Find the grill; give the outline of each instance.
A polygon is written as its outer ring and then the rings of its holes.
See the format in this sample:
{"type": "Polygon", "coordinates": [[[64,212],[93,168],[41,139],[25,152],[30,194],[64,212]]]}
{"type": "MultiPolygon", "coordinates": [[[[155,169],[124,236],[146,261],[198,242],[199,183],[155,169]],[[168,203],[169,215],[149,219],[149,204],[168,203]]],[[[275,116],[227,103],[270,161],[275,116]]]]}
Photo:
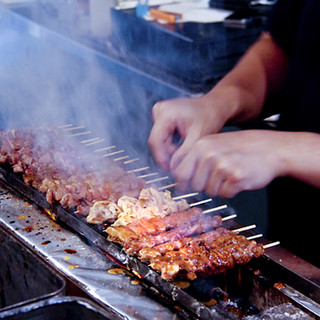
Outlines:
{"type": "MultiPolygon", "coordinates": [[[[179,316],[188,319],[237,319],[255,315],[271,307],[283,306],[287,303],[294,303],[294,312],[303,311],[316,319],[320,314],[320,309],[318,304],[320,300],[319,279],[319,273],[316,269],[316,279],[308,279],[292,271],[276,261],[273,257],[268,255],[268,251],[260,258],[252,261],[247,265],[235,268],[228,271],[224,274],[212,276],[206,279],[197,279],[193,281],[182,281],[169,282],[161,278],[159,274],[134,256],[127,255],[120,246],[108,240],[105,233],[99,225],[89,225],[82,216],[65,210],[61,205],[55,203],[52,205],[48,203],[44,195],[26,184],[6,165],[1,165],[0,170],[3,180],[8,188],[13,192],[17,192],[23,199],[27,199],[45,210],[51,218],[65,226],[70,227],[85,239],[92,246],[113,261],[117,266],[130,270],[142,280],[141,285],[149,294],[166,306],[173,308],[179,307],[179,316]]],[[[225,206],[221,199],[213,199],[213,204],[217,209],[216,213],[224,217],[236,213],[232,208],[225,206]]],[[[237,222],[231,220],[226,223],[231,230],[240,226],[237,222]]],[[[247,231],[246,235],[255,235],[254,231],[247,231]]],[[[203,199],[195,197],[193,203],[203,199]]],[[[209,206],[203,201],[202,208],[209,206]]],[[[269,242],[265,239],[261,239],[265,243],[269,242]]]]}

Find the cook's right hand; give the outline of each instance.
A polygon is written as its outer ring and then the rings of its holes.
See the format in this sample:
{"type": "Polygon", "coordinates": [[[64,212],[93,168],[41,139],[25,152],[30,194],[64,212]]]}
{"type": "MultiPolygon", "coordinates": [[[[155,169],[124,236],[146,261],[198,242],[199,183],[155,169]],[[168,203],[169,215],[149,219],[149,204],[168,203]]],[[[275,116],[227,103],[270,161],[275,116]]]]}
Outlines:
{"type": "Polygon", "coordinates": [[[220,131],[224,125],[224,121],[220,121],[215,109],[208,105],[208,102],[202,97],[194,98],[181,98],[159,102],[154,105],[153,110],[153,114],[154,124],[148,142],[156,161],[164,170],[168,171],[170,160],[174,152],[179,148],[179,154],[183,157],[200,137],[211,133],[215,133],[220,131]],[[174,143],[173,138],[177,131],[184,142],[179,146],[174,143]]]}

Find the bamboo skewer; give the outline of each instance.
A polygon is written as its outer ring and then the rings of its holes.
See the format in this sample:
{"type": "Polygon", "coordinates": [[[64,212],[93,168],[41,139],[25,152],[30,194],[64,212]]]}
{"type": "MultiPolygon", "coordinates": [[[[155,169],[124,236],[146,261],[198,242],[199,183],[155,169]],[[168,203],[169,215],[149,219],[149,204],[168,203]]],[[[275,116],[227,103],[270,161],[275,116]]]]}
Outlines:
{"type": "Polygon", "coordinates": [[[208,198],[210,199],[206,199],[195,203],[189,204],[190,207],[197,206],[202,204],[207,203],[212,201],[212,198],[208,198]]]}
{"type": "Polygon", "coordinates": [[[254,235],[246,238],[249,240],[253,240],[258,238],[263,237],[263,234],[258,234],[254,235]]]}
{"type": "Polygon", "coordinates": [[[120,150],[113,152],[102,155],[102,157],[107,157],[119,154],[125,152],[125,150],[120,150]]]}
{"type": "Polygon", "coordinates": [[[92,132],[90,131],[84,131],[86,132],[81,132],[69,135],[72,137],[75,137],[89,134],[92,132]]]}
{"type": "Polygon", "coordinates": [[[124,156],[122,157],[117,158],[112,160],[116,162],[117,161],[119,161],[124,160],[129,158],[129,156],[124,156]]]}
{"type": "Polygon", "coordinates": [[[140,168],[127,171],[127,173],[134,173],[150,169],[151,168],[147,166],[145,167],[140,168]]]}
{"type": "Polygon", "coordinates": [[[102,148],[95,150],[93,151],[95,152],[99,152],[106,151],[117,147],[115,145],[111,145],[113,146],[110,146],[102,148]]]}
{"type": "Polygon", "coordinates": [[[72,127],[72,125],[64,129],[64,131],[72,131],[76,130],[85,129],[85,126],[78,126],[72,127]]]}
{"type": "Polygon", "coordinates": [[[169,178],[168,176],[163,176],[165,177],[162,177],[155,179],[147,181],[144,183],[149,184],[155,182],[161,181],[165,180],[169,178]]]}
{"type": "Polygon", "coordinates": [[[263,246],[264,249],[270,248],[276,246],[280,244],[280,241],[277,241],[270,243],[263,246]]]}
{"type": "Polygon", "coordinates": [[[252,225],[251,225],[243,227],[233,230],[231,231],[236,233],[238,232],[241,232],[249,230],[256,228],[256,225],[254,224],[252,225]]]}
{"type": "Polygon", "coordinates": [[[235,214],[233,214],[222,218],[222,221],[227,221],[232,219],[238,216],[235,214]]]}
{"type": "Polygon", "coordinates": [[[97,138],[93,138],[80,141],[81,143],[86,144],[91,142],[96,141],[100,139],[99,137],[95,137],[97,138]]]}
{"type": "Polygon", "coordinates": [[[179,196],[174,197],[171,199],[175,200],[179,200],[184,199],[190,197],[196,196],[200,193],[194,192],[196,193],[191,193],[179,196]]]}
{"type": "Polygon", "coordinates": [[[174,184],[171,184],[164,186],[158,188],[158,190],[161,190],[159,191],[171,188],[176,186],[176,183],[172,183],[174,184]]]}
{"type": "Polygon", "coordinates": [[[203,211],[203,215],[204,214],[220,210],[227,208],[228,206],[224,204],[225,205],[223,205],[209,209],[203,211]]]}
{"type": "Polygon", "coordinates": [[[140,158],[136,158],[126,161],[124,161],[123,164],[129,164],[140,160],[140,158]]]}
{"type": "Polygon", "coordinates": [[[62,125],[58,126],[58,129],[62,129],[66,128],[71,127],[74,125],[72,124],[64,124],[66,125],[62,125]]]}
{"type": "Polygon", "coordinates": [[[100,143],[105,141],[105,139],[101,138],[103,139],[100,139],[95,141],[89,142],[91,143],[86,143],[86,145],[87,147],[93,145],[100,143]]]}
{"type": "Polygon", "coordinates": [[[140,178],[144,178],[157,175],[160,173],[155,172],[157,173],[153,173],[145,174],[137,177],[140,178]]]}

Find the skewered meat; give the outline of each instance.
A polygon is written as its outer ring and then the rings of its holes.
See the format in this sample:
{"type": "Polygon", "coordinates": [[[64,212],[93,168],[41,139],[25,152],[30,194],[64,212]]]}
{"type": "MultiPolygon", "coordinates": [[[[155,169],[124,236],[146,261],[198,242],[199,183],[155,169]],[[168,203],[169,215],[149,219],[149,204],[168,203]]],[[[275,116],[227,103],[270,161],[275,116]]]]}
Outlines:
{"type": "Polygon", "coordinates": [[[49,129],[39,129],[23,128],[18,130],[0,131],[0,163],[9,164],[15,173],[20,173],[25,183],[44,193],[49,203],[59,202],[65,208],[75,210],[87,217],[89,223],[102,223],[109,218],[116,219],[115,224],[106,229],[110,240],[120,242],[128,254],[137,254],[141,260],[150,262],[150,266],[161,273],[164,279],[171,280],[179,275],[183,275],[192,280],[200,276],[208,276],[247,262],[254,257],[263,255],[263,246],[221,227],[222,217],[203,215],[201,209],[189,207],[185,200],[176,201],[172,199],[169,191],[161,192],[153,188],[145,188],[144,182],[133,174],[128,174],[119,166],[105,158],[98,159],[84,151],[72,140],[67,140],[61,132],[49,129]]]}
{"type": "Polygon", "coordinates": [[[219,273],[232,268],[237,264],[244,264],[249,262],[254,257],[260,257],[264,251],[262,244],[258,244],[254,241],[250,241],[242,236],[234,234],[235,235],[227,235],[219,237],[217,243],[214,242],[208,247],[203,243],[192,242],[178,250],[169,251],[163,256],[156,256],[150,259],[150,265],[153,269],[161,272],[161,276],[167,280],[172,280],[181,272],[185,273],[187,278],[191,280],[197,279],[197,275],[208,276],[214,273],[219,273]]]}
{"type": "Polygon", "coordinates": [[[132,254],[138,253],[141,249],[147,247],[152,247],[164,243],[177,240],[185,237],[193,235],[200,234],[214,228],[221,226],[222,222],[221,216],[211,216],[207,217],[203,215],[196,221],[198,222],[190,225],[190,222],[184,223],[168,231],[161,233],[157,235],[143,235],[137,239],[132,240],[128,243],[125,243],[124,247],[127,253],[132,254]]]}
{"type": "Polygon", "coordinates": [[[90,207],[97,201],[104,201],[117,202],[121,196],[137,196],[144,186],[143,180],[136,177],[133,173],[129,174],[113,162],[105,158],[98,158],[88,153],[82,146],[73,139],[68,139],[62,131],[45,128],[22,128],[18,130],[0,130],[0,163],[8,163],[16,173],[21,173],[25,183],[46,194],[48,203],[59,202],[64,208],[76,210],[81,214],[88,215],[90,207]]]}
{"type": "Polygon", "coordinates": [[[87,218],[87,222],[92,223],[102,223],[111,218],[116,220],[113,224],[113,226],[121,226],[135,221],[139,221],[144,218],[149,219],[153,217],[163,217],[172,213],[189,209],[189,205],[185,200],[175,201],[171,198],[171,194],[169,191],[161,192],[153,188],[143,188],[141,191],[138,199],[133,197],[123,196],[118,200],[118,203],[113,206],[117,208],[116,212],[110,212],[110,203],[106,202],[102,202],[98,205],[91,208],[89,216],[87,218]]]}
{"type": "Polygon", "coordinates": [[[154,257],[164,255],[167,251],[178,250],[183,247],[188,245],[191,243],[198,243],[202,242],[207,246],[219,237],[223,235],[227,235],[233,232],[228,229],[220,227],[216,229],[202,234],[197,236],[191,237],[184,237],[178,240],[173,241],[164,243],[153,247],[152,248],[148,247],[141,249],[138,254],[140,259],[143,261],[149,260],[154,257]]]}
{"type": "Polygon", "coordinates": [[[123,244],[128,243],[127,236],[123,236],[122,232],[123,233],[128,234],[127,230],[131,230],[131,235],[135,235],[130,240],[138,238],[143,235],[148,235],[157,234],[176,227],[183,223],[192,223],[199,219],[202,215],[201,209],[197,208],[193,208],[189,211],[176,212],[170,215],[166,216],[162,218],[158,217],[147,219],[149,218],[144,217],[125,226],[115,226],[113,225],[107,228],[106,231],[109,235],[109,239],[123,244]]]}

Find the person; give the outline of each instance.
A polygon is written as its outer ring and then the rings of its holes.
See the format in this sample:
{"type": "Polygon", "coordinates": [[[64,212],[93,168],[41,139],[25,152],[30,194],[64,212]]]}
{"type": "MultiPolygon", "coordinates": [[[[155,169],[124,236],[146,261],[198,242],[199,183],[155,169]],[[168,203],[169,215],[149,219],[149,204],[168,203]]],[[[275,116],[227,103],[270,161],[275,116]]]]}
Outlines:
{"type": "Polygon", "coordinates": [[[267,236],[280,241],[285,248],[314,264],[320,266],[316,220],[319,213],[320,189],[320,40],[320,2],[316,0],[278,0],[269,21],[268,28],[246,52],[233,69],[216,84],[211,91],[199,97],[187,97],[157,102],[153,108],[154,122],[148,142],[157,163],[165,170],[170,170],[180,189],[185,191],[190,189],[210,195],[230,198],[242,191],[259,189],[268,186],[269,194],[269,228],[267,236]],[[237,124],[267,117],[275,114],[280,114],[277,130],[261,129],[249,129],[230,132],[220,132],[226,124],[237,124]],[[182,144],[178,146],[172,141],[176,131],[184,139],[182,144]]]}

